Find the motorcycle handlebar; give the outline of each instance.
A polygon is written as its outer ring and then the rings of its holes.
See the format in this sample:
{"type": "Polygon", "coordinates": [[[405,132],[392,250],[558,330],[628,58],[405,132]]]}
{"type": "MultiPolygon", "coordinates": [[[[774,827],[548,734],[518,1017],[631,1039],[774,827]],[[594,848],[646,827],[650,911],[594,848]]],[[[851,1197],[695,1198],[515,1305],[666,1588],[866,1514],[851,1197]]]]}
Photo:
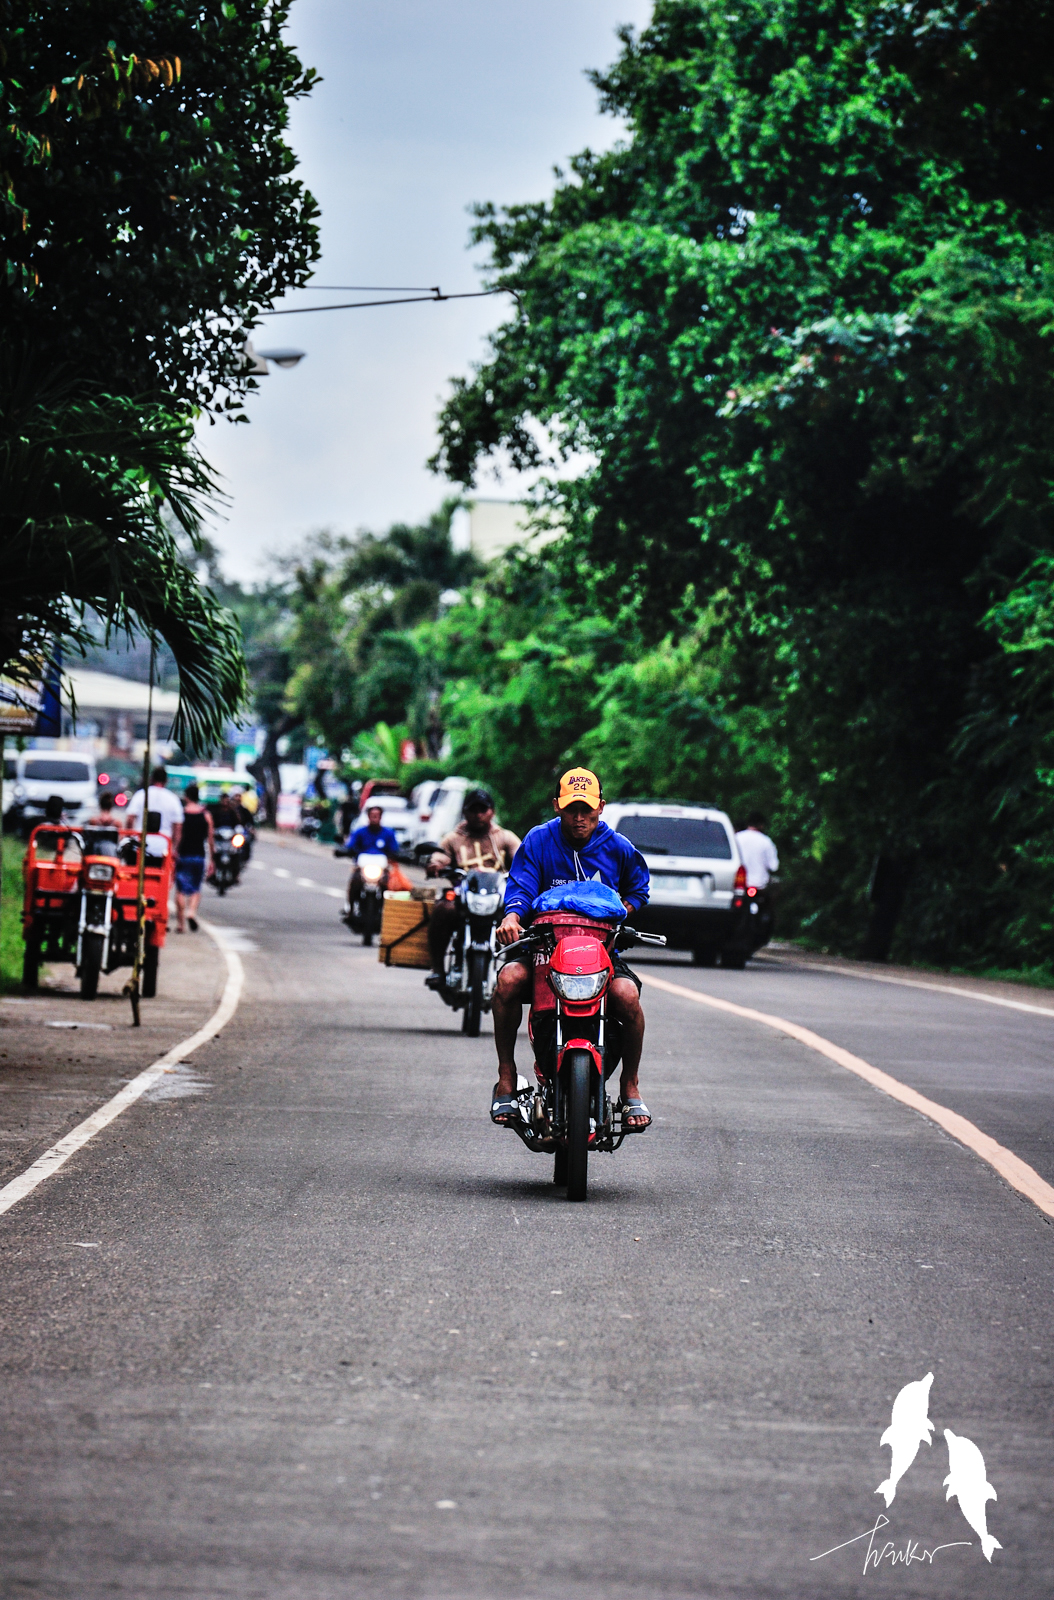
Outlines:
{"type": "MultiPolygon", "coordinates": [[[[643,945],[659,948],[665,948],[667,944],[667,936],[637,931],[628,925],[624,925],[616,936],[616,944],[643,945]]],[[[514,958],[519,954],[529,953],[546,934],[548,927],[527,931],[522,938],[512,945],[502,947],[498,954],[503,963],[514,958]]]]}

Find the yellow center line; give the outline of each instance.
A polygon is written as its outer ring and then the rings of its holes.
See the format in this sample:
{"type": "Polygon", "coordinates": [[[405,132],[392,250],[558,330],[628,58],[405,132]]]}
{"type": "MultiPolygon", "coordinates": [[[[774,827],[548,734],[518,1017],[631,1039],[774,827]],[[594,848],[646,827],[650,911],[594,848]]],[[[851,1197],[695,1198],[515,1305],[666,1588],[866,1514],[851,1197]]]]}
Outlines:
{"type": "Polygon", "coordinates": [[[926,1117],[980,1157],[1012,1187],[1031,1201],[1046,1216],[1054,1219],[1054,1187],[1044,1181],[1034,1169],[962,1116],[920,1094],[867,1062],[810,1030],[780,1017],[754,1010],[641,972],[642,981],[663,991],[781,1031],[852,1072],[883,1092],[926,1117]]]}

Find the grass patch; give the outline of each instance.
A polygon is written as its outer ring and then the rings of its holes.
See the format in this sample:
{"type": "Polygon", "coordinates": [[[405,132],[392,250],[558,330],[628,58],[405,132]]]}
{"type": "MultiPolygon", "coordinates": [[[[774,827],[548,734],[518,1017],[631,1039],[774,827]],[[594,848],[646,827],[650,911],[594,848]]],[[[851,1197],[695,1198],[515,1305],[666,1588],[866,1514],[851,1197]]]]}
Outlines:
{"type": "Polygon", "coordinates": [[[26,846],[20,838],[4,836],[2,842],[2,900],[0,904],[0,992],[8,993],[20,989],[24,951],[21,920],[23,896],[22,862],[26,846]]]}
{"type": "Polygon", "coordinates": [[[947,970],[953,974],[1048,989],[1054,988],[1054,975],[1049,968],[1040,966],[1030,968],[1008,969],[995,967],[973,968],[951,968],[947,970]]]}
{"type": "MultiPolygon", "coordinates": [[[[1045,989],[1054,989],[1054,972],[1050,967],[1041,965],[1020,968],[943,966],[939,967],[907,961],[891,961],[890,965],[934,976],[955,976],[1004,982],[1045,989]]],[[[814,954],[832,955],[852,961],[862,961],[858,955],[844,956],[843,952],[811,940],[807,937],[781,938],[777,942],[814,954]]]]}

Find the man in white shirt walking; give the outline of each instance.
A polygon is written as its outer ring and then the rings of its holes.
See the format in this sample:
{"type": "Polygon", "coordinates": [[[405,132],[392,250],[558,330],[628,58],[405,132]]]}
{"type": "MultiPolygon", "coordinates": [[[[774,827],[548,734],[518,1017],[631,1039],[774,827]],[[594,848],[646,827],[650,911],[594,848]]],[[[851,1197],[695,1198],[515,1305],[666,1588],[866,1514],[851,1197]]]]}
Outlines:
{"type": "Polygon", "coordinates": [[[779,869],[779,859],[773,840],[764,832],[765,818],[755,811],[748,816],[747,827],[735,835],[741,858],[747,874],[747,887],[759,890],[767,888],[771,875],[779,869]]]}
{"type": "MultiPolygon", "coordinates": [[[[166,789],[167,775],[165,767],[156,767],[151,775],[146,811],[158,813],[160,820],[159,832],[170,842],[170,850],[177,855],[183,820],[183,808],[179,800],[166,789]]],[[[126,810],[125,816],[129,827],[140,827],[143,811],[143,791],[140,787],[133,795],[126,810]]]]}

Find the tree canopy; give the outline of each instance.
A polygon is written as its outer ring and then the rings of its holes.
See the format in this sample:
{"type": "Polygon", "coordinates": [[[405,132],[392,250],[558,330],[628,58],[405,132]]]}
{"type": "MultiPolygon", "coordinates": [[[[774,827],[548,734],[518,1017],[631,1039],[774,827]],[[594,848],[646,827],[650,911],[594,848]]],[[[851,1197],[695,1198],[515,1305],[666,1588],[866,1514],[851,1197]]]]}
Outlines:
{"type": "Polygon", "coordinates": [[[291,175],[296,159],[285,141],[289,101],[308,92],[317,75],[303,68],[283,37],[290,5],[278,0],[79,0],[74,4],[5,0],[0,10],[0,161],[5,274],[0,289],[0,317],[10,337],[20,336],[45,359],[128,395],[164,392],[185,406],[233,405],[253,382],[237,365],[246,330],[277,295],[305,280],[318,253],[315,201],[291,175]]]}
{"type": "MultiPolygon", "coordinates": [[[[960,944],[979,895],[999,895],[1031,833],[1023,811],[992,810],[1000,786],[997,730],[1016,718],[1000,618],[1015,615],[1017,586],[1054,547],[1051,523],[1054,7],[1039,0],[955,0],[940,6],[876,0],[660,0],[640,37],[625,29],[616,64],[594,77],[604,105],[627,119],[629,138],[607,154],[582,153],[545,203],[478,210],[475,239],[490,245],[493,281],[516,290],[518,307],[473,378],[458,381],[443,414],[436,466],[463,484],[500,447],[521,467],[575,452],[594,459],[584,477],[552,482],[542,499],[568,530],[553,556],[580,608],[635,618],[647,639],[660,640],[684,605],[727,593],[723,629],[736,648],[737,704],[762,708],[783,727],[799,857],[812,873],[817,935],[851,941],[876,854],[912,861],[914,953],[943,956],[960,944]],[[987,768],[982,781],[975,746],[984,729],[987,768]]],[[[1035,767],[1029,785],[1033,818],[1043,810],[1035,767]]]]}

